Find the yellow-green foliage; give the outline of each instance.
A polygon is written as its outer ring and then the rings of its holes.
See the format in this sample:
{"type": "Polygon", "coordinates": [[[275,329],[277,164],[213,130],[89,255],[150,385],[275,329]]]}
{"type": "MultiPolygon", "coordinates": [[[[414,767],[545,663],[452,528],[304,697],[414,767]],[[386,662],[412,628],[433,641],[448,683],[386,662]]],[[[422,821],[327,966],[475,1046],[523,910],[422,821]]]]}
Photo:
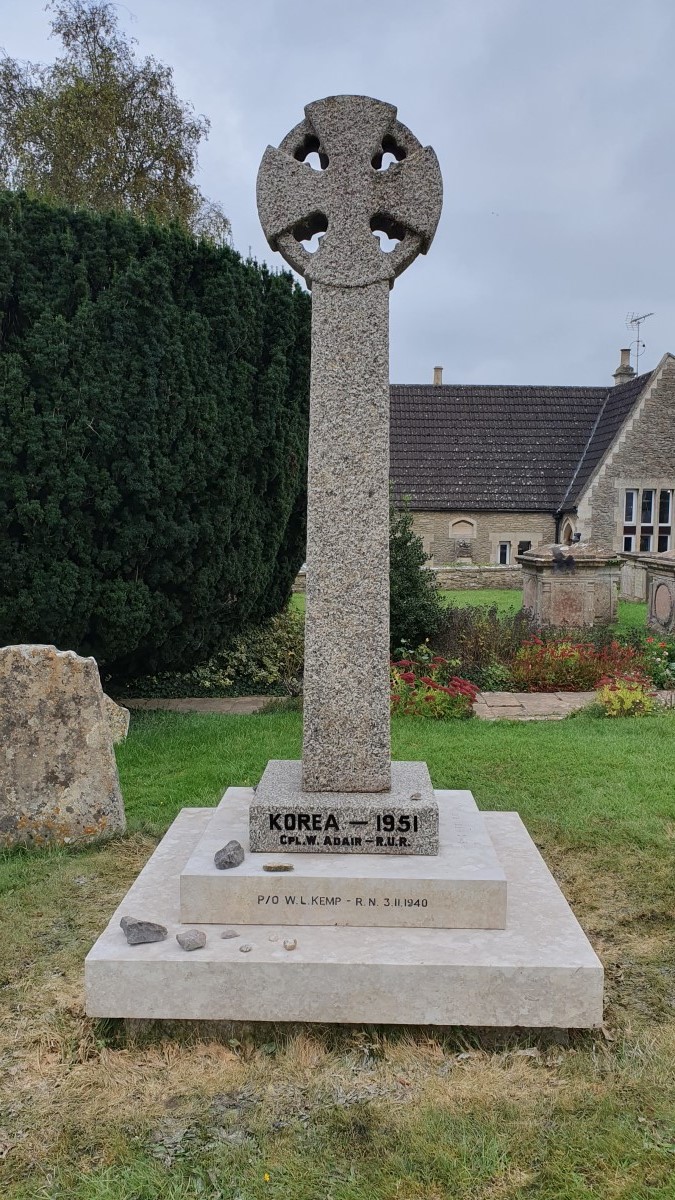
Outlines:
{"type": "Polygon", "coordinates": [[[645,683],[641,681],[622,678],[618,678],[607,682],[598,689],[598,701],[607,717],[639,716],[648,714],[654,711],[655,701],[653,694],[645,683]]]}

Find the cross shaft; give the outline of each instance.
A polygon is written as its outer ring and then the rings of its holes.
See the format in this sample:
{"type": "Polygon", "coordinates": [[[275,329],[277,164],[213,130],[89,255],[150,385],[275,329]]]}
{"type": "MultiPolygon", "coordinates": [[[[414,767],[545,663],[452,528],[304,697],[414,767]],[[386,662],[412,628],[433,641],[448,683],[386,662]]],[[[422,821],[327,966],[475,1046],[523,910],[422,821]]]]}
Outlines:
{"type": "Polygon", "coordinates": [[[384,792],[391,784],[389,697],[389,424],[388,293],[396,276],[430,245],[440,214],[442,186],[436,155],[397,120],[395,107],[367,97],[337,96],[306,106],[304,119],[276,148],[267,147],[258,176],[258,207],[267,239],[308,282],[313,290],[308,484],[307,579],[304,692],[303,791],[308,792],[384,792]],[[374,233],[380,229],[399,241],[392,253],[384,253],[374,233]],[[301,243],[318,231],[324,234],[318,250],[311,254],[301,243]],[[315,171],[304,159],[316,151],[323,170],[315,171]],[[387,170],[379,170],[388,151],[396,160],[387,170]]]}

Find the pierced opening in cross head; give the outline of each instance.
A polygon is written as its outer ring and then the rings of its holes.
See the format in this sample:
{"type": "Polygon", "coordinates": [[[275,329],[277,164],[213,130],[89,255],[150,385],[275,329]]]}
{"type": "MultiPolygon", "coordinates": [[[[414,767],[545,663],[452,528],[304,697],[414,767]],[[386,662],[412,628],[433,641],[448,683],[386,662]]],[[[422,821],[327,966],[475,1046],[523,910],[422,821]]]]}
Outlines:
{"type": "Polygon", "coordinates": [[[387,253],[391,253],[405,236],[406,232],[405,228],[393,218],[383,213],[377,213],[371,218],[370,228],[374,235],[379,241],[381,250],[387,253]]]}
{"type": "Polygon", "coordinates": [[[310,253],[315,253],[319,248],[321,239],[328,229],[328,220],[325,214],[317,211],[310,214],[294,226],[292,232],[295,239],[310,253]]]}
{"type": "Polygon", "coordinates": [[[295,159],[301,162],[306,163],[313,169],[318,171],[325,170],[329,163],[328,157],[321,147],[319,139],[315,135],[307,134],[302,142],[297,148],[294,153],[295,159]]]}
{"type": "Polygon", "coordinates": [[[377,151],[371,161],[373,168],[379,171],[386,171],[393,163],[401,161],[406,158],[407,153],[404,147],[399,144],[393,136],[388,134],[382,140],[381,149],[377,151]]]}

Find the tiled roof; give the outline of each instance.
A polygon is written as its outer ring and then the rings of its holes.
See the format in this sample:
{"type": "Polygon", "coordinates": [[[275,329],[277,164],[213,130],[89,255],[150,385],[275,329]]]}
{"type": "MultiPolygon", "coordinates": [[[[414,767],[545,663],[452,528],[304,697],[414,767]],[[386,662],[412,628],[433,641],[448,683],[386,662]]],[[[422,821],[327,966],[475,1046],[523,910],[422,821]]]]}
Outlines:
{"type": "Polygon", "coordinates": [[[556,512],[567,495],[570,506],[632,407],[649,375],[617,387],[541,387],[452,385],[391,385],[391,476],[397,497],[409,496],[412,509],[532,511],[556,512]]]}
{"type": "Polygon", "coordinates": [[[570,484],[568,493],[564,499],[565,504],[574,505],[629,415],[650,377],[650,373],[636,377],[628,383],[609,389],[604,403],[594,427],[576,473],[570,484]]]}

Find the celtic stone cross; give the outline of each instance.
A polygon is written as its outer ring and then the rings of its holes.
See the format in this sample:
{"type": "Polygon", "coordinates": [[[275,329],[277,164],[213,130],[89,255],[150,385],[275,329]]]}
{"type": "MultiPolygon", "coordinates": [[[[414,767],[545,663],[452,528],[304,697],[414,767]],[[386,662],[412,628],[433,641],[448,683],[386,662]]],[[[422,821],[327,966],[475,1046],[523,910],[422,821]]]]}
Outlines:
{"type": "Polygon", "coordinates": [[[304,692],[303,790],[310,792],[382,792],[390,789],[391,771],[389,703],[389,421],[388,294],[396,277],[431,244],[442,208],[442,181],[436,155],[397,120],[396,107],[366,96],[334,96],[307,105],[304,118],[276,148],[268,147],[261,162],[257,184],[258,211],[268,242],[312,287],[312,325],[308,486],[307,587],[304,692]],[[397,242],[391,253],[381,249],[378,231],[397,242]],[[323,234],[314,254],[301,243],[323,234]],[[319,171],[304,160],[318,156],[319,171]],[[396,160],[384,168],[384,158],[396,160]]]}

